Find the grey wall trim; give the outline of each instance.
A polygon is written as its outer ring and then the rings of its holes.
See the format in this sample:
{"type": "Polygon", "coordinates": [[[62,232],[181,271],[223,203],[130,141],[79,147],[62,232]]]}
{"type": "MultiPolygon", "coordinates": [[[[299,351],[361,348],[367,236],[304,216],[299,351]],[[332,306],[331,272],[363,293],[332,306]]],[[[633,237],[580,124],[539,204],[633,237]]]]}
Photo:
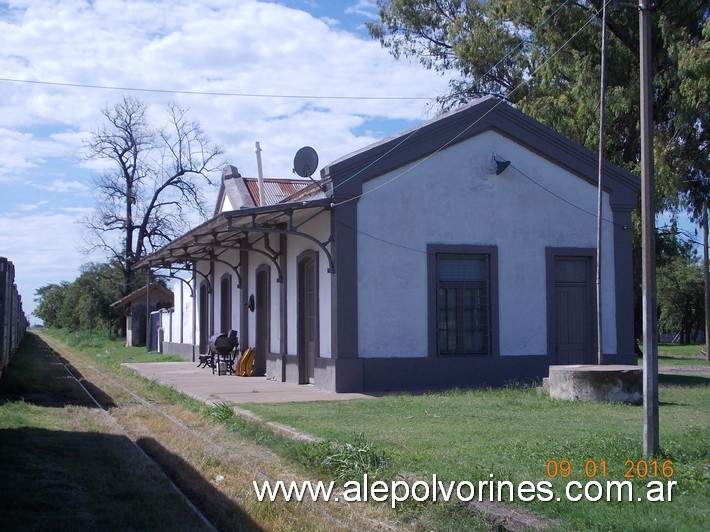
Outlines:
{"type": "Polygon", "coordinates": [[[334,208],[331,212],[331,228],[333,239],[331,246],[333,259],[336,266],[335,271],[331,276],[331,357],[336,358],[356,358],[358,354],[358,284],[357,280],[358,270],[357,260],[358,250],[357,229],[358,219],[357,202],[353,201],[334,208]]]}
{"type": "Polygon", "coordinates": [[[266,375],[267,379],[273,379],[277,382],[286,382],[286,365],[284,360],[284,356],[278,353],[266,352],[266,375]]]}
{"type": "Polygon", "coordinates": [[[633,249],[632,240],[633,236],[631,214],[631,209],[618,207],[612,207],[614,226],[614,257],[616,300],[617,355],[615,363],[611,358],[609,363],[636,364],[634,325],[634,298],[633,275],[633,249]]]}
{"type": "Polygon", "coordinates": [[[283,355],[282,357],[284,366],[283,371],[285,376],[284,381],[285,382],[296,384],[301,384],[300,379],[301,373],[299,369],[299,360],[297,355],[283,355]]]}
{"type": "MultiPolygon", "coordinates": [[[[233,278],[231,273],[227,272],[221,275],[219,286],[219,302],[220,306],[219,315],[219,323],[220,333],[228,333],[230,330],[222,330],[223,328],[222,324],[225,313],[227,311],[228,325],[230,329],[234,328],[232,312],[233,284],[233,278]],[[225,302],[223,297],[223,284],[226,280],[228,284],[228,305],[225,311],[225,302]]],[[[215,296],[215,302],[217,299],[215,296]]]]}
{"type": "Polygon", "coordinates": [[[196,361],[196,355],[199,350],[197,347],[198,340],[197,339],[197,311],[198,307],[197,302],[198,295],[197,268],[197,262],[192,262],[192,285],[193,289],[192,306],[192,342],[193,346],[192,361],[196,361]]]}
{"type": "Polygon", "coordinates": [[[436,255],[440,253],[483,254],[490,256],[490,306],[491,352],[490,356],[499,357],[500,334],[498,262],[498,246],[484,245],[458,245],[428,244],[427,249],[427,337],[428,353],[429,357],[437,357],[438,350],[437,343],[437,321],[436,317],[437,307],[437,274],[436,255]]]}
{"type": "Polygon", "coordinates": [[[258,307],[260,303],[257,291],[259,286],[259,275],[263,273],[266,275],[265,298],[268,309],[266,314],[265,333],[266,344],[264,349],[260,354],[258,349],[255,357],[253,375],[264,375],[266,371],[266,367],[267,353],[269,353],[271,348],[271,335],[272,331],[271,322],[271,300],[272,296],[271,281],[271,266],[267,263],[262,263],[255,269],[255,297],[256,307],[255,332],[254,347],[259,341],[259,314],[260,310],[258,307]]]}
{"type": "MultiPolygon", "coordinates": [[[[423,124],[337,160],[321,170],[322,177],[332,179],[335,195],[345,196],[362,194],[362,183],[431,154],[445,146],[450,146],[468,139],[488,130],[493,130],[521,145],[596,186],[598,174],[598,159],[596,154],[494,97],[484,97],[454,111],[442,115],[423,124]],[[401,141],[407,136],[406,142],[401,141]]],[[[637,205],[637,193],[640,188],[640,181],[638,177],[607,161],[604,165],[604,185],[610,192],[612,204],[633,206],[637,205]]]]}
{"type": "Polygon", "coordinates": [[[209,332],[209,314],[210,296],[209,285],[207,281],[200,282],[198,293],[199,295],[198,310],[198,316],[200,332],[197,342],[198,348],[198,353],[203,354],[207,353],[208,347],[207,343],[208,343],[210,337],[209,332]]]}
{"type": "Polygon", "coordinates": [[[209,264],[210,268],[209,271],[210,285],[212,288],[212,293],[208,297],[209,305],[208,309],[209,317],[209,328],[208,341],[215,333],[215,308],[216,302],[218,298],[217,291],[215,288],[215,265],[214,261],[210,260],[209,264]]]}
{"type": "Polygon", "coordinates": [[[320,332],[321,328],[320,321],[321,317],[320,300],[320,270],[321,266],[319,258],[320,254],[317,250],[307,249],[300,253],[296,258],[296,281],[297,287],[296,292],[297,314],[296,318],[297,328],[297,353],[299,364],[299,383],[307,384],[310,378],[307,371],[307,356],[302,336],[303,332],[302,321],[302,302],[300,296],[302,288],[301,285],[302,280],[300,271],[302,262],[309,260],[314,262],[315,278],[316,306],[315,313],[317,317],[315,322],[317,329],[315,332],[316,343],[316,361],[320,356],[320,332]]]}
{"type": "Polygon", "coordinates": [[[240,312],[239,337],[240,347],[244,349],[250,346],[249,341],[250,342],[248,324],[248,310],[243,304],[248,301],[249,293],[249,255],[248,251],[240,250],[240,269],[242,280],[240,294],[240,312]]]}
{"type": "Polygon", "coordinates": [[[589,286],[591,311],[594,318],[592,324],[592,328],[591,349],[596,351],[597,347],[596,336],[596,311],[595,267],[596,249],[589,248],[547,247],[545,250],[546,264],[546,291],[547,353],[553,363],[558,363],[554,349],[556,342],[554,331],[556,321],[553,302],[555,295],[555,286],[554,269],[556,257],[583,257],[591,259],[589,262],[589,277],[590,281],[589,286]]]}
{"type": "MultiPolygon", "coordinates": [[[[285,355],[288,351],[288,296],[288,279],[287,256],[287,235],[281,233],[280,238],[280,252],[279,261],[281,266],[282,276],[282,281],[279,285],[279,297],[280,305],[279,309],[280,329],[280,354],[285,355]]],[[[281,379],[285,380],[285,369],[281,379]]]]}
{"type": "Polygon", "coordinates": [[[316,361],[314,380],[314,385],[320,388],[341,393],[348,392],[358,392],[363,391],[363,364],[362,359],[345,358],[341,359],[325,358],[321,358],[316,361]]]}
{"type": "Polygon", "coordinates": [[[465,388],[487,386],[501,386],[513,381],[527,383],[538,381],[548,375],[548,368],[551,362],[547,355],[534,356],[464,357],[379,358],[361,358],[363,383],[361,390],[351,390],[369,392],[380,391],[429,390],[444,389],[456,387],[465,388]]]}

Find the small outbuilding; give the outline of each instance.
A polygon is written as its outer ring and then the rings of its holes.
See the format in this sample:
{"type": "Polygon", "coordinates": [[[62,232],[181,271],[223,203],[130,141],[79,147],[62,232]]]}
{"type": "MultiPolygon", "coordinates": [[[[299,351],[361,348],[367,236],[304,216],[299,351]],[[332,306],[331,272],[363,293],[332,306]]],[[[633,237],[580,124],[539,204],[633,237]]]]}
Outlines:
{"type": "Polygon", "coordinates": [[[147,339],[147,325],[146,321],[147,317],[146,310],[150,304],[150,312],[162,309],[168,309],[174,307],[174,295],[171,290],[160,284],[150,284],[150,289],[148,293],[148,285],[138,289],[110,305],[110,307],[122,314],[126,320],[126,346],[145,346],[147,339]]]}

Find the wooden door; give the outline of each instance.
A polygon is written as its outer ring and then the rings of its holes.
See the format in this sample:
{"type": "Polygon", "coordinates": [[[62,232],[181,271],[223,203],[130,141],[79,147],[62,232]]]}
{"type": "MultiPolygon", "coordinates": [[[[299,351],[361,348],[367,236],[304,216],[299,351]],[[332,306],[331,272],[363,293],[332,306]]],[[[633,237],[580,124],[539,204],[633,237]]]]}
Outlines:
{"type": "Polygon", "coordinates": [[[298,346],[299,368],[299,383],[312,383],[314,378],[315,357],[319,356],[319,327],[317,261],[311,257],[306,257],[299,262],[298,273],[298,346]]]}
{"type": "Polygon", "coordinates": [[[594,329],[594,303],[591,279],[591,257],[555,257],[554,274],[554,332],[556,364],[587,364],[594,363],[595,340],[594,329]]]}
{"type": "Polygon", "coordinates": [[[204,283],[200,285],[199,292],[199,354],[206,354],[208,349],[208,344],[209,338],[208,334],[209,320],[208,291],[206,286],[204,283]]]}
{"type": "Polygon", "coordinates": [[[259,270],[256,276],[256,355],[254,363],[253,375],[264,375],[266,372],[266,355],[270,347],[270,321],[269,270],[259,270]]]}

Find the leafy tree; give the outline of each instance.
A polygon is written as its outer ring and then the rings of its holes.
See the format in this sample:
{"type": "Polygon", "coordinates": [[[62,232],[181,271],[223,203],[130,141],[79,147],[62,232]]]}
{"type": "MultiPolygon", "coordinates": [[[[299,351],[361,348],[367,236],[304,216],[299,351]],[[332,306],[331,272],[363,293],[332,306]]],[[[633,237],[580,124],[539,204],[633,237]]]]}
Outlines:
{"type": "Polygon", "coordinates": [[[37,290],[35,301],[39,303],[35,313],[48,327],[66,328],[73,331],[80,330],[106,330],[113,334],[119,315],[109,307],[112,303],[120,298],[123,279],[123,272],[118,264],[89,263],[81,267],[81,274],[72,282],[64,282],[43,286],[37,290]]]}
{"type": "Polygon", "coordinates": [[[657,287],[658,304],[660,313],[658,322],[660,332],[679,333],[680,343],[690,343],[695,340],[698,331],[704,329],[704,287],[702,269],[697,260],[681,256],[677,256],[658,268],[657,287]]]}
{"type": "Polygon", "coordinates": [[[38,305],[34,313],[38,318],[42,319],[46,326],[62,328],[61,315],[63,305],[69,286],[69,282],[62,282],[58,284],[51,284],[45,285],[37,289],[35,293],[36,296],[34,300],[38,305]]]}
{"type": "Polygon", "coordinates": [[[668,158],[676,172],[685,179],[687,185],[684,189],[683,202],[694,221],[702,223],[703,209],[703,202],[710,200],[710,179],[708,150],[710,125],[710,68],[710,18],[705,22],[702,40],[677,45],[675,52],[679,58],[678,63],[679,90],[685,104],[685,108],[691,110],[684,120],[677,120],[681,124],[685,123],[689,130],[686,136],[693,136],[695,141],[685,144],[676,143],[668,158]],[[691,153],[697,150],[699,157],[693,158],[691,153]],[[688,160],[698,164],[685,165],[688,160]],[[692,121],[697,113],[698,118],[695,122],[692,121]],[[696,114],[691,111],[697,110],[696,114]]]}
{"type": "Polygon", "coordinates": [[[174,105],[169,106],[167,112],[167,125],[161,129],[154,128],[148,121],[146,104],[133,98],[127,97],[112,108],[107,108],[102,112],[108,124],[94,131],[86,146],[87,157],[92,160],[108,162],[108,169],[95,179],[97,204],[96,212],[82,220],[87,231],[88,251],[99,249],[108,253],[109,258],[119,266],[123,274],[121,294],[126,295],[138,287],[134,265],[155,248],[165,244],[186,230],[188,216],[196,212],[204,217],[207,213],[200,187],[202,183],[212,184],[207,175],[224,164],[219,158],[224,151],[210,142],[199,123],[188,119],[186,111],[174,105]]]}
{"type": "MultiPolygon", "coordinates": [[[[419,60],[425,67],[451,76],[450,93],[439,100],[443,109],[451,108],[481,95],[492,94],[508,100],[526,113],[590,149],[597,150],[602,0],[465,0],[378,0],[380,21],[369,25],[369,32],[396,57],[407,56],[419,60]]],[[[709,0],[659,0],[655,2],[653,35],[654,111],[657,186],[659,202],[663,208],[676,208],[683,204],[677,192],[686,190],[687,180],[708,175],[708,84],[709,0]]],[[[605,148],[605,158],[638,173],[640,146],[639,116],[638,17],[637,8],[623,7],[609,13],[607,118],[605,148]]]]}
{"type": "Polygon", "coordinates": [[[96,329],[106,330],[112,332],[119,319],[118,314],[110,308],[110,304],[121,298],[122,274],[120,267],[115,264],[90,263],[82,266],[80,276],[68,285],[61,311],[61,321],[63,326],[71,330],[87,330],[92,331],[96,329]]]}

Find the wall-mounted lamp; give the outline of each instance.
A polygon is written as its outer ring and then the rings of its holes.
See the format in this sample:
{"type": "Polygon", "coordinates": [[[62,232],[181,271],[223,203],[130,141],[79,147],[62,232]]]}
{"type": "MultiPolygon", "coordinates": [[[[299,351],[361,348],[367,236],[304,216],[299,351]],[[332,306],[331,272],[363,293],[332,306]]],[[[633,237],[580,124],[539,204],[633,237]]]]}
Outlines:
{"type": "Polygon", "coordinates": [[[508,168],[512,161],[500,159],[494,152],[493,156],[493,160],[495,164],[495,175],[499,175],[508,168]]]}
{"type": "Polygon", "coordinates": [[[496,175],[500,175],[511,163],[511,161],[496,161],[496,175]]]}

